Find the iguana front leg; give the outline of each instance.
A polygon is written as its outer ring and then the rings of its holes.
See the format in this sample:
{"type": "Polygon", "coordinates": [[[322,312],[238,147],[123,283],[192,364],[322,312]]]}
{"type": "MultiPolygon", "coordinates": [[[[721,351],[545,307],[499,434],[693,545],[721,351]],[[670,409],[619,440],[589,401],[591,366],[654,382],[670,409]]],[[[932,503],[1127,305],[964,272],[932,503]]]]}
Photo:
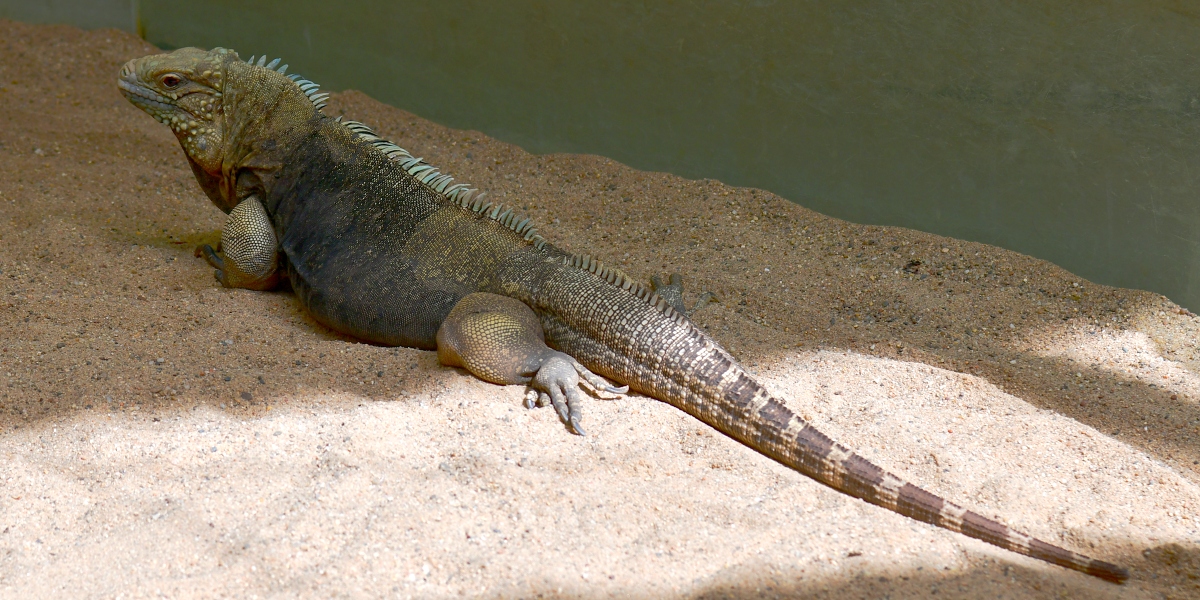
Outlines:
{"type": "Polygon", "coordinates": [[[207,262],[216,269],[215,277],[224,287],[263,290],[275,289],[280,281],[279,264],[279,248],[274,228],[262,205],[256,197],[250,196],[241,201],[230,213],[222,232],[221,245],[224,255],[224,260],[208,245],[201,246],[201,250],[207,262]]]}
{"type": "Polygon", "coordinates": [[[584,435],[580,422],[580,376],[595,390],[612,393],[624,393],[628,388],[616,388],[603,378],[594,374],[568,355],[551,349],[545,344],[543,331],[537,315],[524,303],[508,297],[487,293],[473,293],[464,297],[456,304],[439,329],[436,337],[439,362],[446,366],[461,367],[483,380],[503,385],[528,384],[534,391],[535,399],[527,399],[526,407],[553,405],[561,418],[574,433],[584,435]]]}

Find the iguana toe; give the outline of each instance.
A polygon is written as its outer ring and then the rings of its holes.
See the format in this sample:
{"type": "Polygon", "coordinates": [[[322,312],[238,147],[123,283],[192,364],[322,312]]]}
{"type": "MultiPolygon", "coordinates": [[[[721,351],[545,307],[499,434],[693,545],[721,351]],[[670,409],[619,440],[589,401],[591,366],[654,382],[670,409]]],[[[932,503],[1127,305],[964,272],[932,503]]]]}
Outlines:
{"type": "Polygon", "coordinates": [[[629,388],[627,385],[618,387],[613,385],[610,381],[592,372],[576,360],[568,356],[572,365],[579,376],[583,378],[584,382],[597,393],[605,393],[622,395],[628,392],[629,388]]]}
{"type": "Polygon", "coordinates": [[[220,270],[224,270],[224,260],[219,256],[211,245],[206,244],[197,248],[197,256],[202,256],[213,268],[220,270]]]}
{"type": "Polygon", "coordinates": [[[526,392],[526,396],[524,401],[524,405],[526,409],[541,408],[550,405],[550,396],[546,393],[530,387],[526,392]]]}
{"type": "Polygon", "coordinates": [[[681,277],[679,274],[671,274],[669,278],[669,284],[664,284],[661,278],[657,275],[651,276],[651,289],[670,304],[677,312],[687,315],[687,311],[684,304],[681,277]]]}
{"type": "Polygon", "coordinates": [[[214,274],[215,279],[224,287],[230,287],[227,282],[224,260],[211,245],[206,244],[196,248],[195,256],[201,256],[205,259],[207,263],[215,269],[214,274]]]}
{"type": "Polygon", "coordinates": [[[582,403],[583,395],[580,390],[580,378],[571,360],[563,356],[553,356],[544,361],[530,384],[539,391],[539,404],[544,400],[543,396],[547,395],[559,416],[572,431],[579,435],[586,435],[580,424],[581,418],[580,407],[582,403]]]}

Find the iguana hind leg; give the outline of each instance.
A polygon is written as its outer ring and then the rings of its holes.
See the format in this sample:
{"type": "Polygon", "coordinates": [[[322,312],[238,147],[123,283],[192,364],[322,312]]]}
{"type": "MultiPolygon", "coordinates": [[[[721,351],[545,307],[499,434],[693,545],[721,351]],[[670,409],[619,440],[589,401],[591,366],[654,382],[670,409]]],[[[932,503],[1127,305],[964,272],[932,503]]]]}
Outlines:
{"type": "Polygon", "coordinates": [[[223,250],[224,259],[217,254],[210,245],[205,245],[200,248],[206,261],[216,269],[215,277],[224,287],[260,290],[270,290],[278,286],[280,280],[279,259],[279,247],[273,226],[262,205],[256,197],[251,196],[241,201],[230,213],[222,233],[220,246],[223,250]]]}
{"type": "Polygon", "coordinates": [[[577,434],[585,434],[580,425],[581,385],[580,377],[594,389],[611,393],[624,393],[628,388],[617,388],[585,368],[570,356],[552,349],[545,344],[543,330],[536,314],[524,303],[508,297],[487,293],[472,293],[459,300],[441,325],[436,336],[439,362],[448,366],[465,368],[480,379],[501,385],[528,384],[535,392],[535,400],[526,402],[527,407],[552,404],[563,421],[577,434]]]}
{"type": "Polygon", "coordinates": [[[690,311],[686,309],[683,298],[682,278],[677,272],[669,275],[669,283],[664,284],[660,277],[656,275],[651,277],[651,289],[670,304],[676,311],[690,317],[693,314],[711,302],[719,302],[718,297],[711,292],[703,292],[690,311]]]}

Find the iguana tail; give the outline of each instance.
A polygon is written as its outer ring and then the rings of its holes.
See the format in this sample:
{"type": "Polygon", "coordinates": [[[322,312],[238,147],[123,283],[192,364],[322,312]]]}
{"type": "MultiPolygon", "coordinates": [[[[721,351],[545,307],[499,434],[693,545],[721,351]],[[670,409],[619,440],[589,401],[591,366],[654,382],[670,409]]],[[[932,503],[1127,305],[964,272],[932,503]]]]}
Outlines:
{"type": "Polygon", "coordinates": [[[543,291],[541,311],[548,340],[592,370],[673,405],[758,452],[836,490],[909,517],[979,539],[999,547],[1118,583],[1129,578],[1126,569],[1046,543],[961,507],[900,479],[826,436],[789,409],[749,375],[719,345],[686,318],[665,307],[664,303],[617,271],[615,275],[604,267],[586,268],[589,273],[560,272],[543,291]]]}
{"type": "Polygon", "coordinates": [[[1123,568],[1073,552],[1032,537],[955,504],[905,481],[834,441],[798,416],[776,399],[727,357],[719,357],[701,377],[718,383],[712,393],[703,392],[674,404],[749,447],[834,489],[917,520],[958,532],[1003,548],[1117,583],[1125,581],[1129,574],[1123,568]]]}

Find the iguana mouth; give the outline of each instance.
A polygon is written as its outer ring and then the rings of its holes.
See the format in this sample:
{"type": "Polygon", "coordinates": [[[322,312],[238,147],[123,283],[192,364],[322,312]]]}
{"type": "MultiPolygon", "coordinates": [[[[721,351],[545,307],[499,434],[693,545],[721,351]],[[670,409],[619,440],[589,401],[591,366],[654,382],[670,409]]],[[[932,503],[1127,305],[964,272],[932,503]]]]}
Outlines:
{"type": "Polygon", "coordinates": [[[137,83],[132,83],[124,79],[118,79],[118,86],[126,97],[130,102],[145,110],[149,111],[153,109],[162,110],[170,110],[176,107],[169,99],[137,83]]]}

